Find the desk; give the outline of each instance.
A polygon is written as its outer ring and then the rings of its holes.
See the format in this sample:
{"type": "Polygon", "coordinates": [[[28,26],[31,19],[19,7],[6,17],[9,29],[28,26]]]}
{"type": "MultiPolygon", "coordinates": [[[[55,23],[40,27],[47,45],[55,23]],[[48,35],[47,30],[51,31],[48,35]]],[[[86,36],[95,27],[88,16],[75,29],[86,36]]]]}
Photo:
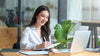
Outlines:
{"type": "Polygon", "coordinates": [[[72,56],[100,56],[100,53],[90,52],[84,51],[79,53],[73,54],[70,55],[72,56]]]}
{"type": "MultiPolygon", "coordinates": [[[[100,20],[94,20],[88,21],[89,20],[85,21],[78,21],[83,25],[89,26],[89,30],[91,30],[91,37],[92,35],[91,39],[92,41],[91,42],[91,46],[92,48],[97,48],[98,47],[97,43],[98,39],[97,31],[97,27],[100,27],[100,20]],[[93,34],[94,36],[94,45],[96,46],[93,47],[93,34]]],[[[89,47],[90,41],[90,39],[88,45],[87,47],[89,47]]]]}
{"type": "Polygon", "coordinates": [[[81,23],[82,25],[89,26],[89,30],[91,30],[91,37],[89,40],[87,48],[89,47],[90,43],[91,43],[91,48],[95,48],[98,48],[97,41],[98,41],[97,28],[98,27],[100,27],[100,20],[84,20],[82,21],[72,21],[72,23],[81,23]],[[94,37],[94,42],[93,41],[93,35],[94,37]],[[94,44],[94,47],[93,46],[93,42],[94,44]],[[90,40],[91,38],[91,41],[90,40]]]}
{"type": "MultiPolygon", "coordinates": [[[[57,53],[59,54],[55,53],[51,53],[53,52],[49,53],[49,55],[29,55],[32,56],[100,56],[100,51],[99,53],[91,52],[84,51],[82,52],[72,54],[68,53],[57,53]]],[[[28,55],[24,55],[20,53],[8,52],[3,52],[2,54],[5,56],[26,56],[28,55]]]]}

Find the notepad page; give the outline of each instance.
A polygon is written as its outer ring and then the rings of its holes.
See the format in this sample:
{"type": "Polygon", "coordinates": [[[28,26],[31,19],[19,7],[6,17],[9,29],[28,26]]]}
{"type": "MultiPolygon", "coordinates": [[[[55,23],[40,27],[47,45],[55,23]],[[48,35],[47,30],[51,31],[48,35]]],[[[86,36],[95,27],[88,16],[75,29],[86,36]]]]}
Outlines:
{"type": "Polygon", "coordinates": [[[57,43],[51,45],[46,48],[43,49],[49,49],[54,47],[60,44],[60,43],[61,42],[57,43]]]}
{"type": "Polygon", "coordinates": [[[22,51],[18,52],[26,55],[37,55],[48,54],[48,51],[22,51]]]}

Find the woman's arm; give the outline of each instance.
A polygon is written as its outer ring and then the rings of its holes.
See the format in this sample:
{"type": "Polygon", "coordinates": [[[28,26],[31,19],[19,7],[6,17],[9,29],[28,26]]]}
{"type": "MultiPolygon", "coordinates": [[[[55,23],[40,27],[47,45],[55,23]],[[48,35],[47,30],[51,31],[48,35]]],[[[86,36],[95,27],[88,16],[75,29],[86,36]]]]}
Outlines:
{"type": "Polygon", "coordinates": [[[20,42],[20,48],[23,49],[32,49],[36,50],[48,47],[50,44],[51,46],[51,37],[49,37],[50,39],[49,43],[48,41],[44,42],[41,44],[36,44],[30,43],[29,37],[29,33],[30,33],[29,29],[26,28],[23,32],[22,38],[20,42]]]}
{"type": "Polygon", "coordinates": [[[20,43],[20,48],[23,49],[36,49],[36,44],[30,43],[29,36],[29,28],[25,28],[25,30],[23,32],[22,37],[20,43]]]}

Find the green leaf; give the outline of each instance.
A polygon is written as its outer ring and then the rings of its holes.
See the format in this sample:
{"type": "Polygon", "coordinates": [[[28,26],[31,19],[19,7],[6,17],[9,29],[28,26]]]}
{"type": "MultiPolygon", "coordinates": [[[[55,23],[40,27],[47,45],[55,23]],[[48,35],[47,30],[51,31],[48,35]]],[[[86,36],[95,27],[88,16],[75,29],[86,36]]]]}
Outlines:
{"type": "Polygon", "coordinates": [[[55,31],[54,35],[57,40],[64,39],[63,31],[61,25],[60,24],[56,24],[55,28],[54,26],[55,31]]]}
{"type": "Polygon", "coordinates": [[[97,40],[100,41],[100,38],[97,40]]]}
{"type": "Polygon", "coordinates": [[[77,24],[73,24],[73,26],[71,20],[64,20],[66,21],[62,22],[62,25],[58,24],[55,24],[57,25],[53,28],[55,29],[54,35],[57,41],[57,42],[61,42],[61,44],[60,44],[56,47],[64,45],[64,47],[67,47],[67,43],[70,42],[72,42],[73,38],[68,38],[68,35],[72,30],[75,26],[77,24]]]}
{"type": "Polygon", "coordinates": [[[59,48],[60,46],[65,45],[66,49],[67,48],[66,43],[67,45],[67,41],[65,39],[62,39],[58,40],[54,43],[56,43],[60,42],[61,43],[54,48],[59,48]]]}
{"type": "Polygon", "coordinates": [[[71,26],[71,20],[64,20],[66,21],[62,22],[62,28],[66,33],[68,30],[71,26]]]}
{"type": "Polygon", "coordinates": [[[100,38],[99,38],[97,43],[100,48],[100,38]]]}
{"type": "Polygon", "coordinates": [[[65,20],[62,24],[62,28],[64,32],[64,36],[67,41],[68,31],[70,29],[71,25],[71,20],[65,20]]]}
{"type": "Polygon", "coordinates": [[[100,48],[100,41],[97,42],[97,43],[100,48]]]}
{"type": "Polygon", "coordinates": [[[68,42],[72,42],[73,40],[73,38],[68,38],[67,40],[68,42]]]}
{"type": "Polygon", "coordinates": [[[76,25],[77,24],[73,24],[68,31],[67,36],[69,34],[76,25]]]}

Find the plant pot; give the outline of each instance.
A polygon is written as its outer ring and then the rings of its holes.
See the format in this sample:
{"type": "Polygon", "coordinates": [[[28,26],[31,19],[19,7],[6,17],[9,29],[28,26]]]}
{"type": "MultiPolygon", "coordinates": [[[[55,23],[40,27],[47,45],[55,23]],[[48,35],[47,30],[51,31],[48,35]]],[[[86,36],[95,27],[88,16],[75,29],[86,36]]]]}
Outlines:
{"type": "Polygon", "coordinates": [[[72,44],[72,42],[68,42],[68,49],[70,49],[72,44]]]}

